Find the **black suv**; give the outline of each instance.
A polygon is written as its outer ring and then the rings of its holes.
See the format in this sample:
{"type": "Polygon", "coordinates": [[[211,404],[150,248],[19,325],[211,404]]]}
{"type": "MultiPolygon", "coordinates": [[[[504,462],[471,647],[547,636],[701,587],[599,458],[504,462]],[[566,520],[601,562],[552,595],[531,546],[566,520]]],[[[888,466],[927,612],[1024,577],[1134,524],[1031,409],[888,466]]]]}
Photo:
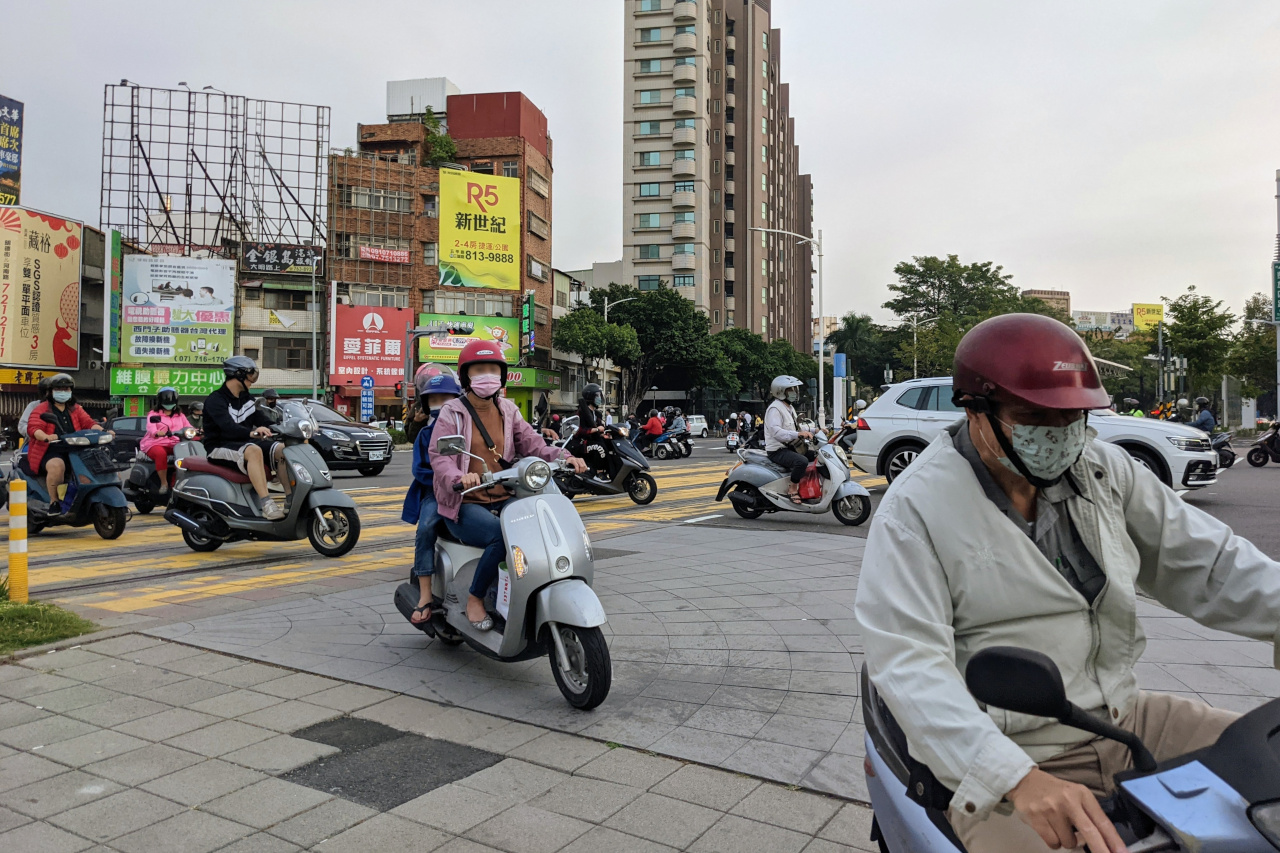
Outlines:
{"type": "Polygon", "coordinates": [[[382,430],[354,422],[319,401],[311,400],[288,400],[280,403],[287,415],[307,418],[313,422],[315,431],[310,443],[321,455],[331,470],[357,470],[364,476],[378,476],[390,462],[393,451],[393,443],[389,434],[382,430]]]}
{"type": "Polygon", "coordinates": [[[107,429],[115,432],[115,438],[108,448],[118,463],[131,464],[139,449],[140,441],[147,433],[147,416],[140,417],[118,417],[111,419],[104,424],[107,429]]]}

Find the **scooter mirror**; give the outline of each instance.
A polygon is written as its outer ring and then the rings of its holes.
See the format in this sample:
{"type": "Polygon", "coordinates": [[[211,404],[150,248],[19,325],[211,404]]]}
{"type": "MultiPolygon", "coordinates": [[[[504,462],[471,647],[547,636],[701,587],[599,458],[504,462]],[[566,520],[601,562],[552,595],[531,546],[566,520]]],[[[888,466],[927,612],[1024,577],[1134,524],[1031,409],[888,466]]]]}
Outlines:
{"type": "Polygon", "coordinates": [[[449,456],[458,455],[464,453],[466,449],[466,442],[464,437],[460,435],[440,437],[437,443],[437,454],[444,456],[449,456]]]}
{"type": "Polygon", "coordinates": [[[46,412],[41,415],[41,421],[52,424],[57,424],[58,422],[56,417],[52,413],[46,412]]]}
{"type": "Polygon", "coordinates": [[[152,415],[149,419],[149,423],[158,423],[162,422],[162,417],[159,415],[152,415]]]}
{"type": "Polygon", "coordinates": [[[969,660],[965,674],[966,684],[972,695],[984,704],[1024,714],[1059,719],[1070,717],[1070,708],[1060,671],[1052,660],[1040,652],[1012,647],[991,647],[978,652],[969,660]]]}
{"type": "Polygon", "coordinates": [[[860,399],[855,402],[855,408],[860,411],[866,408],[868,404],[865,400],[860,399]]]}

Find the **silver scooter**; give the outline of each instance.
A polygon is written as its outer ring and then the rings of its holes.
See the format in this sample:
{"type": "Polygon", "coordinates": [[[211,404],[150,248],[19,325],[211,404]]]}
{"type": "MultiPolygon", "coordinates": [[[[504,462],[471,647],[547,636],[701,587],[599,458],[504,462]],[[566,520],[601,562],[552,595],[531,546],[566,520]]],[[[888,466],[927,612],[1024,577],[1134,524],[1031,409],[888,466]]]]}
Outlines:
{"type": "Polygon", "coordinates": [[[829,509],[841,523],[851,526],[860,525],[871,516],[870,492],[851,478],[846,455],[839,445],[823,438],[816,441],[818,470],[822,486],[821,496],[817,499],[795,503],[789,498],[790,472],[771,462],[764,451],[746,448],[736,451],[741,462],[731,469],[718,490],[716,501],[721,501],[727,496],[736,513],[743,518],[756,519],[766,512],[797,512],[820,515],[829,509]]]}
{"type": "Polygon", "coordinates": [[[176,482],[172,484],[170,502],[163,518],[181,529],[185,543],[196,552],[212,552],[225,543],[245,540],[292,541],[307,538],[315,550],[326,557],[339,557],[349,552],[358,542],[361,527],[355,503],[345,492],[333,488],[332,476],[322,456],[308,443],[315,426],[305,418],[289,417],[272,429],[276,438],[285,444],[283,459],[278,465],[277,478],[289,477],[293,489],[283,518],[273,521],[263,517],[250,478],[234,468],[209,461],[201,442],[183,438],[175,448],[176,482]]]}
{"type": "MultiPolygon", "coordinates": [[[[465,642],[485,656],[504,662],[524,661],[548,655],[556,685],[570,705],[585,711],[596,707],[608,696],[612,675],[610,653],[600,627],[608,620],[593,587],[594,565],[590,538],[573,503],[557,489],[552,473],[564,466],[528,456],[507,470],[482,473],[482,484],[462,493],[503,485],[515,495],[503,508],[500,517],[507,558],[500,569],[493,630],[477,631],[466,616],[466,603],[474,573],[484,549],[464,545],[451,535],[443,522],[439,523],[432,583],[433,617],[414,626],[450,646],[465,642]]],[[[404,583],[395,592],[395,604],[409,620],[420,596],[415,583],[404,583]]],[[[461,435],[440,437],[437,451],[444,456],[468,455],[466,441],[461,435]]]]}

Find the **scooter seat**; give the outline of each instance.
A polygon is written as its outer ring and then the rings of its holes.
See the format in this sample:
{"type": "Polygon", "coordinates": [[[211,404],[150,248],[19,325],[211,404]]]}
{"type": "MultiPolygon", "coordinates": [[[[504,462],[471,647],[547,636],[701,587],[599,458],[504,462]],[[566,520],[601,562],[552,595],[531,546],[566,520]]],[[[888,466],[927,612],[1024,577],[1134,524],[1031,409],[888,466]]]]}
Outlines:
{"type": "Polygon", "coordinates": [[[194,473],[204,473],[216,475],[236,484],[251,484],[250,478],[236,469],[212,462],[205,457],[191,456],[183,459],[181,466],[182,470],[194,473]]]}
{"type": "Polygon", "coordinates": [[[449,529],[444,519],[441,519],[436,526],[436,531],[437,537],[457,544],[463,544],[449,529]]]}
{"type": "Polygon", "coordinates": [[[743,457],[746,463],[772,467],[776,467],[768,457],[767,452],[756,450],[748,449],[743,451],[743,457]]]}

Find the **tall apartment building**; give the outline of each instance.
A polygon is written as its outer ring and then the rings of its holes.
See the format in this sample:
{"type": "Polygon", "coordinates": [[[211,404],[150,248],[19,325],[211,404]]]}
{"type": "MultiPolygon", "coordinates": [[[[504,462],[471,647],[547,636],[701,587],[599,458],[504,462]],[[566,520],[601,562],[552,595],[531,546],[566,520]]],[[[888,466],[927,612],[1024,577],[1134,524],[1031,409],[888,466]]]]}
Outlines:
{"type": "Polygon", "coordinates": [[[626,8],[624,82],[624,282],[649,290],[665,281],[709,315],[713,331],[743,326],[771,340],[784,337],[800,352],[810,352],[813,257],[807,246],[789,237],[749,230],[756,226],[812,235],[812,176],[800,173],[794,121],[789,112],[789,85],[780,82],[780,30],[770,28],[770,0],[623,0],[626,8]]]}
{"type": "MultiPolygon", "coordinates": [[[[535,347],[529,366],[550,368],[552,284],[551,278],[552,144],[545,115],[521,92],[462,94],[447,80],[439,79],[388,84],[388,123],[357,126],[358,148],[334,152],[330,160],[328,277],[337,282],[340,304],[410,308],[414,313],[466,315],[481,317],[518,317],[523,294],[536,290],[535,347]],[[426,129],[421,120],[426,108],[447,116],[447,128],[457,147],[456,165],[477,173],[522,179],[520,231],[523,279],[521,292],[440,286],[439,280],[439,170],[426,164],[426,129]],[[445,104],[431,102],[443,96],[445,104]]],[[[378,404],[395,399],[392,389],[377,387],[378,404]]],[[[352,389],[333,379],[336,394],[351,396],[352,389]]]]}

